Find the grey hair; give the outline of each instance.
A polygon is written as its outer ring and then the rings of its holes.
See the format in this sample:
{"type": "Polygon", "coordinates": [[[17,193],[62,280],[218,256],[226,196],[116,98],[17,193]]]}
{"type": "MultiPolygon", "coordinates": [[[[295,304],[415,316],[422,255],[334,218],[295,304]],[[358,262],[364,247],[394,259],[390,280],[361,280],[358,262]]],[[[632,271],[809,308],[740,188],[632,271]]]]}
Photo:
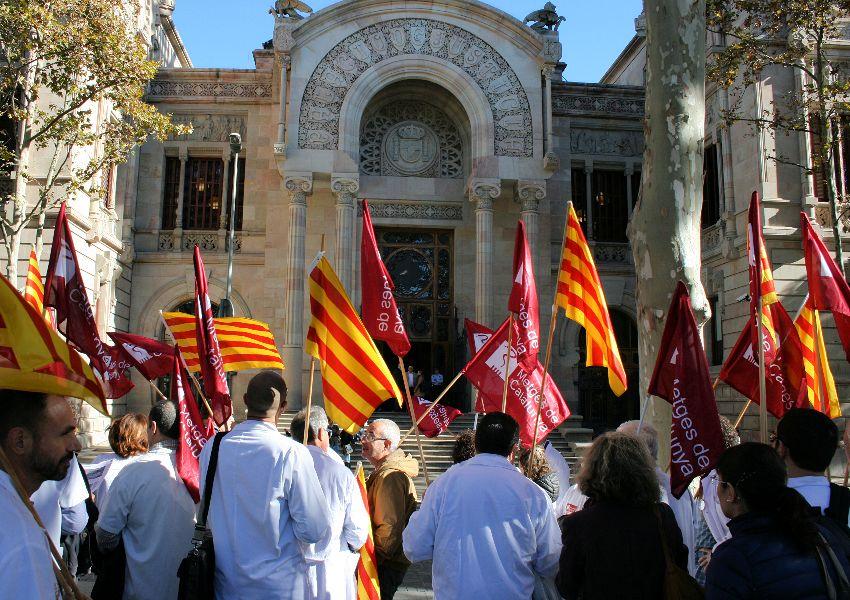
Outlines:
{"type": "Polygon", "coordinates": [[[382,418],[373,420],[373,424],[379,425],[383,435],[390,443],[390,450],[392,451],[397,449],[399,445],[401,436],[399,427],[394,421],[382,418]]]}
{"type": "MultiPolygon", "coordinates": [[[[320,430],[327,430],[329,427],[329,421],[325,410],[319,406],[312,406],[310,412],[308,441],[314,441],[317,435],[320,430]]],[[[290,426],[293,434],[298,441],[302,441],[304,433],[304,424],[307,417],[307,411],[306,408],[299,411],[294,417],[290,426]]]]}
{"type": "Polygon", "coordinates": [[[641,424],[640,420],[633,420],[622,423],[615,431],[636,436],[644,442],[652,457],[657,463],[658,457],[658,435],[656,429],[651,425],[645,421],[641,424]]]}

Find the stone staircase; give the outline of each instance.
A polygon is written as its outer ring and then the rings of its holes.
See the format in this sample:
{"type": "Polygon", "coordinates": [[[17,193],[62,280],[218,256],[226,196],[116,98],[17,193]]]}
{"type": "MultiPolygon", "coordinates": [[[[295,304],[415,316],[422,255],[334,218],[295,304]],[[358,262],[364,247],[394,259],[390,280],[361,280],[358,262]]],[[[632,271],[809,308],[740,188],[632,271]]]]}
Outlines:
{"type": "MultiPolygon", "coordinates": [[[[472,430],[475,414],[461,414],[450,426],[448,430],[437,437],[431,439],[421,436],[424,455],[428,466],[429,477],[432,481],[452,465],[451,455],[454,444],[455,435],[467,428],[472,430]]],[[[549,439],[556,449],[560,451],[570,465],[574,475],[577,461],[580,454],[577,450],[591,440],[593,430],[581,427],[581,417],[574,415],[549,435],[549,439]]],[[[412,424],[409,414],[400,412],[374,413],[373,418],[388,418],[397,423],[403,435],[411,428],[412,424]]],[[[419,460],[419,453],[415,434],[411,434],[402,444],[402,449],[419,460]]],[[[371,465],[361,457],[359,444],[355,444],[354,452],[352,456],[352,466],[362,460],[367,478],[372,469],[371,465]]],[[[277,427],[282,432],[287,430],[295,413],[287,412],[282,415],[277,427]]],[[[426,482],[420,459],[420,474],[414,480],[419,496],[424,492],[426,482]]]]}

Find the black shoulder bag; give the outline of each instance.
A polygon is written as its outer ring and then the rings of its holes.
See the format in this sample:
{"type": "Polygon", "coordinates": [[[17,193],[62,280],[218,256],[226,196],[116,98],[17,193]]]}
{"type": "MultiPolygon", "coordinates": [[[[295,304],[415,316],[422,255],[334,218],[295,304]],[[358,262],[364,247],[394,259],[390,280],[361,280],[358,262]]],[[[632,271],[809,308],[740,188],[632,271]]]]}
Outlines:
{"type": "Polygon", "coordinates": [[[201,518],[196,524],[192,542],[193,547],[181,563],[177,574],[180,580],[178,600],[214,600],[215,555],[212,534],[206,526],[215,475],[217,468],[218,456],[220,444],[226,432],[218,432],[214,439],[205,481],[201,518]]]}

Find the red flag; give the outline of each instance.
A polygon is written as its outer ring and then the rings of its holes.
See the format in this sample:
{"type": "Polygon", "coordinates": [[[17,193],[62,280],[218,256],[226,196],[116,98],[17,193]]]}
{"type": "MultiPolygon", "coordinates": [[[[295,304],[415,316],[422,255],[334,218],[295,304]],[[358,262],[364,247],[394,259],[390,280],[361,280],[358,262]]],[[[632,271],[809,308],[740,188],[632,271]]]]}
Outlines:
{"type": "MultiPolygon", "coordinates": [[[[767,410],[777,418],[781,418],[791,407],[808,407],[807,388],[804,380],[803,351],[799,335],[790,317],[779,302],[770,306],[773,321],[777,324],[777,334],[782,341],[774,361],[766,366],[765,371],[767,410]]],[[[719,379],[725,382],[755,403],[759,404],[759,382],[758,353],[753,344],[755,325],[752,315],[720,370],[719,379]]]]}
{"type": "Polygon", "coordinates": [[[367,201],[363,200],[363,227],[361,245],[361,277],[362,299],[361,311],[363,323],[373,339],[385,341],[395,355],[403,357],[409,352],[411,345],[405,330],[393,293],[395,287],[390,275],[381,259],[375,236],[367,201]]]}
{"type": "Polygon", "coordinates": [[[803,244],[810,297],[815,309],[832,311],[836,327],[848,361],[850,361],[850,287],[819,235],[815,232],[807,216],[801,212],[801,224],[803,244]]]}
{"type": "MultiPolygon", "coordinates": [[[[504,322],[495,333],[482,325],[466,320],[466,326],[470,342],[483,340],[483,344],[477,348],[471,345],[471,350],[475,355],[464,368],[465,375],[478,390],[482,409],[486,412],[501,411],[506,366],[507,336],[508,319],[504,322]],[[490,334],[489,339],[484,340],[485,334],[490,334]]],[[[520,425],[520,438],[523,445],[530,447],[534,439],[534,428],[543,380],[543,367],[538,361],[535,370],[529,370],[520,362],[516,360],[516,346],[512,345],[512,356],[506,410],[520,425]]],[[[555,383],[547,373],[546,390],[538,429],[537,442],[541,441],[570,415],[570,411],[555,383]]],[[[514,336],[517,327],[514,322],[514,336]]]]}
{"type": "Polygon", "coordinates": [[[516,234],[513,261],[513,282],[508,304],[509,311],[514,313],[519,333],[516,346],[519,352],[518,358],[531,370],[536,366],[539,350],[540,334],[538,300],[532,258],[526,237],[524,223],[519,220],[516,234]]]}
{"type": "Polygon", "coordinates": [[[56,222],[45,286],[44,305],[55,309],[57,325],[71,343],[89,357],[92,369],[102,378],[104,391],[107,398],[119,398],[133,389],[133,384],[125,372],[130,365],[124,361],[116,348],[110,346],[100,338],[78,264],[72,236],[66,214],[66,207],[63,201],[56,222]]]}
{"type": "Polygon", "coordinates": [[[201,371],[205,393],[213,411],[213,418],[218,425],[222,425],[232,416],[232,407],[215,326],[211,303],[208,292],[208,284],[203,261],[199,247],[195,244],[194,253],[195,283],[195,306],[196,332],[198,352],[201,359],[201,371]]]}
{"type": "Polygon", "coordinates": [[[173,369],[175,354],[172,348],[168,345],[147,337],[128,333],[108,332],[109,337],[116,343],[116,347],[131,364],[148,380],[153,380],[171,373],[173,369]]]}
{"type": "MultiPolygon", "coordinates": [[[[171,383],[170,399],[177,404],[179,416],[179,441],[176,456],[177,471],[187,488],[195,503],[199,503],[199,456],[208,439],[213,436],[214,432],[211,419],[204,425],[197,403],[184,376],[181,360],[172,360],[171,383]]],[[[179,357],[179,349],[176,345],[171,353],[174,358],[179,357]]]]}
{"type": "MultiPolygon", "coordinates": [[[[451,422],[458,417],[462,412],[458,410],[440,403],[434,409],[429,412],[427,417],[419,424],[418,428],[426,437],[431,438],[436,437],[448,428],[451,422]]],[[[417,420],[430,408],[432,402],[420,397],[415,397],[413,403],[413,408],[415,416],[417,420]]]]}
{"type": "Polygon", "coordinates": [[[670,471],[672,493],[677,498],[681,497],[691,480],[698,476],[704,476],[713,469],[724,449],[724,445],[715,398],[706,357],[692,309],[686,286],[679,281],[670,306],[653,374],[647,392],[666,400],[672,405],[670,471]]]}

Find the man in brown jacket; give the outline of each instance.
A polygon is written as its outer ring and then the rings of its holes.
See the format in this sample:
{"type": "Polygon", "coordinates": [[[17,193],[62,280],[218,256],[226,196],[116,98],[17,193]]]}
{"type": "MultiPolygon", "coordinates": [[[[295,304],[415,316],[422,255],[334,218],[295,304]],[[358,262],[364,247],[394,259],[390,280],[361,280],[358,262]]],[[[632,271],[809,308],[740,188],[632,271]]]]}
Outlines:
{"type": "Polygon", "coordinates": [[[402,551],[402,534],[416,505],[417,495],[412,478],[418,475],[419,466],[417,460],[399,449],[400,432],[396,423],[387,419],[376,419],[368,425],[361,440],[362,454],[373,466],[375,470],[366,481],[381,595],[382,600],[391,600],[401,583],[410,564],[402,551]]]}

